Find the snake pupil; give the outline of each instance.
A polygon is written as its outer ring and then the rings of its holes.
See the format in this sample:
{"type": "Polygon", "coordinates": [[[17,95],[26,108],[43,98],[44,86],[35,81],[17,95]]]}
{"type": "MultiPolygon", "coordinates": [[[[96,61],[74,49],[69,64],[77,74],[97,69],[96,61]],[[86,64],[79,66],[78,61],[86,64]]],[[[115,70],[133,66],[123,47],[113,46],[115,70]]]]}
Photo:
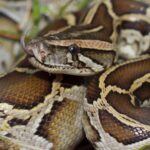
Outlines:
{"type": "Polygon", "coordinates": [[[72,54],[76,54],[78,50],[78,46],[75,44],[71,45],[68,47],[70,53],[72,54]]]}

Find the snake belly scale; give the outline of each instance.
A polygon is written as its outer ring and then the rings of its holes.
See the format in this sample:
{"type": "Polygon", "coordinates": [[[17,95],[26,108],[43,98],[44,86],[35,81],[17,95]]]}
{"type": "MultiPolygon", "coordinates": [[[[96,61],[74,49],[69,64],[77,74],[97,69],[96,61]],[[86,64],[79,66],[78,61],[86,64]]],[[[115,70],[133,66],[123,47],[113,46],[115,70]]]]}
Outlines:
{"type": "Polygon", "coordinates": [[[136,150],[148,145],[150,145],[150,110],[149,106],[150,96],[150,62],[149,49],[150,45],[149,38],[150,8],[148,4],[131,0],[122,1],[120,0],[102,0],[88,9],[86,14],[78,25],[66,27],[56,31],[51,31],[39,37],[24,45],[24,48],[28,55],[28,60],[35,68],[22,63],[10,73],[0,78],[0,137],[3,143],[9,149],[20,150],[48,150],[52,149],[61,150],[67,150],[74,149],[83,136],[83,128],[87,138],[96,150],[136,150]],[[122,44],[127,47],[122,49],[122,44]],[[49,77],[48,73],[52,73],[49,77]]]}

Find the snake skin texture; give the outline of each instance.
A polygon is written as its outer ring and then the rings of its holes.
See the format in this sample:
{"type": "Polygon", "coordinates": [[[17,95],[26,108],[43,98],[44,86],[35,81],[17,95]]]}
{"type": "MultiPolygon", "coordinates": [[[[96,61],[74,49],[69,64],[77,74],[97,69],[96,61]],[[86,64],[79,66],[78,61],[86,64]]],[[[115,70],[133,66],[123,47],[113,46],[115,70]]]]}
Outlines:
{"type": "Polygon", "coordinates": [[[149,107],[142,105],[149,100],[150,94],[150,57],[142,57],[142,58],[122,64],[111,67],[100,75],[98,75],[93,78],[89,80],[87,91],[87,99],[85,103],[85,111],[84,124],[85,128],[84,128],[88,138],[92,142],[96,149],[101,149],[116,150],[116,144],[118,149],[127,150],[125,149],[136,150],[144,145],[142,144],[148,145],[150,142],[150,122],[149,117],[150,111],[149,107]]]}
{"type": "Polygon", "coordinates": [[[83,138],[85,133],[86,137],[92,144],[95,150],[139,150],[145,147],[146,149],[150,147],[150,58],[149,54],[150,42],[149,25],[150,13],[150,8],[148,4],[132,0],[120,1],[122,0],[102,0],[88,9],[87,12],[78,25],[65,27],[58,30],[48,32],[26,44],[23,43],[24,49],[28,56],[27,60],[25,60],[9,74],[5,75],[0,78],[0,145],[10,150],[54,150],[93,149],[88,143],[87,147],[76,147],[83,138]],[[32,67],[29,62],[33,65],[32,67]]]}
{"type": "Polygon", "coordinates": [[[11,143],[9,148],[9,144],[7,144],[8,150],[11,149],[13,144],[17,144],[14,149],[15,150],[21,146],[27,149],[48,149],[54,145],[52,149],[69,149],[75,147],[83,137],[83,131],[81,123],[81,118],[83,111],[83,107],[82,102],[84,95],[84,91],[83,82],[82,78],[77,78],[75,79],[71,76],[62,76],[64,77],[53,75],[49,76],[49,74],[45,72],[40,71],[36,73],[32,74],[23,72],[13,71],[13,72],[5,76],[0,79],[0,112],[1,120],[0,133],[3,134],[2,138],[3,140],[11,143]],[[74,96],[74,92],[79,93],[79,97],[74,96]],[[56,91],[52,89],[55,87],[56,91]]]}

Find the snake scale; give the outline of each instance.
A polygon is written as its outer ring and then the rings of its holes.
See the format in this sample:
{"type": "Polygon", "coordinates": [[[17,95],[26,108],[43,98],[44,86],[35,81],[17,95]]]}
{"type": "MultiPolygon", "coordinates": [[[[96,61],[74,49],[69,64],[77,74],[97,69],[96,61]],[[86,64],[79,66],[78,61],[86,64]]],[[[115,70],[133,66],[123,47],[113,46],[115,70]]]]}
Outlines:
{"type": "Polygon", "coordinates": [[[69,150],[74,149],[82,139],[84,130],[87,139],[91,142],[94,148],[98,150],[136,150],[150,146],[150,110],[149,106],[150,96],[150,58],[149,54],[150,42],[150,37],[149,33],[150,27],[150,8],[147,4],[133,0],[128,0],[124,1],[118,0],[103,0],[89,8],[83,16],[79,24],[74,26],[68,26],[55,31],[51,31],[33,40],[27,44],[23,44],[26,52],[28,56],[13,70],[9,74],[1,76],[0,83],[0,141],[1,145],[0,149],[18,150],[69,150]]]}

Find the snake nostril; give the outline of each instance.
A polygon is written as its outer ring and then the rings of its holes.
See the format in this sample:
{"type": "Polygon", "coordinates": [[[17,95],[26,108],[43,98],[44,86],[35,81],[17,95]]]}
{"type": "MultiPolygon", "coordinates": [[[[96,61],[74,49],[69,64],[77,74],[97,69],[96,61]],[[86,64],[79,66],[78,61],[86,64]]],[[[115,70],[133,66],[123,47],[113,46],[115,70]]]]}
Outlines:
{"type": "Polygon", "coordinates": [[[25,49],[24,49],[26,53],[32,56],[33,56],[33,52],[31,48],[26,47],[25,49]]]}

